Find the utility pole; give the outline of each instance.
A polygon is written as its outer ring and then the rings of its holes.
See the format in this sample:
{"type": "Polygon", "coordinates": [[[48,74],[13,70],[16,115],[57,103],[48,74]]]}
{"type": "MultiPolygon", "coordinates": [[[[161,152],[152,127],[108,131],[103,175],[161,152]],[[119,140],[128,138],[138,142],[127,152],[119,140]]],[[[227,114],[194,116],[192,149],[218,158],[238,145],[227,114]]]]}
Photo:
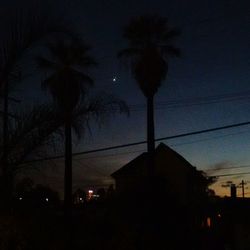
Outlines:
{"type": "Polygon", "coordinates": [[[239,185],[240,188],[241,186],[242,192],[242,196],[244,200],[245,197],[245,185],[247,185],[247,182],[244,182],[244,180],[242,180],[239,185]]]}

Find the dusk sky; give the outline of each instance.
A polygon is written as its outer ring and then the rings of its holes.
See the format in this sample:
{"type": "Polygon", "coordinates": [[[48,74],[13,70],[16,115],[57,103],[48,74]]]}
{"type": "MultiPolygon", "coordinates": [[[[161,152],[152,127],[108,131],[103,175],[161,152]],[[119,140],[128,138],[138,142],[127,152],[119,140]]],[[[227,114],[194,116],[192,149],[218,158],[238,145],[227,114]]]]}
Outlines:
{"type": "MultiPolygon", "coordinates": [[[[55,1],[55,5],[60,3],[58,12],[68,17],[89,44],[93,47],[92,54],[99,63],[98,68],[91,73],[96,82],[93,91],[104,91],[117,96],[126,101],[131,110],[130,116],[118,115],[112,118],[106,125],[99,128],[93,124],[92,136],[86,135],[74,150],[76,152],[146,140],[146,104],[145,99],[129,72],[122,67],[116,56],[119,50],[126,47],[126,42],[122,37],[122,29],[132,17],[147,13],[156,14],[167,17],[171,25],[180,29],[182,33],[175,43],[182,51],[182,58],[169,60],[169,72],[166,80],[155,97],[155,128],[156,138],[163,137],[238,123],[250,121],[250,1],[246,0],[156,0],[152,1],[138,0],[94,0],[88,1],[73,0],[69,1],[55,1]]],[[[192,164],[202,170],[243,166],[248,167],[207,172],[216,175],[233,173],[250,172],[250,125],[236,128],[166,141],[164,142],[183,156],[192,164]]],[[[88,187],[111,183],[110,174],[145,150],[146,145],[86,155],[75,157],[73,165],[74,178],[73,183],[74,187],[88,187]]],[[[55,161],[39,174],[39,180],[50,184],[55,183],[54,187],[61,190],[63,186],[63,160],[55,161]]],[[[250,175],[237,175],[224,178],[220,178],[215,187],[219,195],[229,194],[229,190],[220,188],[221,183],[232,179],[237,185],[241,180],[250,181],[250,175]]],[[[22,96],[30,102],[36,100],[39,91],[30,90],[22,96]]],[[[2,10],[8,5],[2,1],[2,10]]],[[[41,88],[38,80],[36,89],[41,88]]]]}

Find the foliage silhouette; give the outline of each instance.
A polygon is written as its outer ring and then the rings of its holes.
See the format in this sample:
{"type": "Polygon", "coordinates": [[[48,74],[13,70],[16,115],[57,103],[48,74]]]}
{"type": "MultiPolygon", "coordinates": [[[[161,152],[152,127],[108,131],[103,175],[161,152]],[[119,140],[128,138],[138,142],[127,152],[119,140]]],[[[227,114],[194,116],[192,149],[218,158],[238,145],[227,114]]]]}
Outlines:
{"type": "Polygon", "coordinates": [[[125,103],[111,96],[105,95],[94,97],[88,99],[87,94],[90,86],[93,86],[93,79],[89,76],[88,71],[89,68],[96,66],[96,62],[89,54],[90,47],[82,40],[78,38],[79,39],[59,40],[46,44],[50,55],[49,59],[43,56],[37,56],[36,60],[39,68],[49,73],[49,76],[43,81],[42,86],[49,90],[57,107],[63,118],[65,130],[65,159],[64,194],[65,214],[70,216],[72,203],[72,126],[80,138],[82,130],[89,126],[89,116],[98,120],[102,119],[107,112],[118,111],[127,111],[125,103]],[[73,118],[77,117],[81,120],[75,119],[73,118]]]}
{"type": "Polygon", "coordinates": [[[89,55],[89,47],[79,40],[73,41],[58,40],[58,41],[47,44],[48,51],[52,59],[48,59],[42,56],[36,58],[39,68],[46,71],[50,71],[49,77],[43,81],[42,86],[48,89],[62,114],[64,119],[65,129],[65,170],[64,181],[65,179],[64,193],[65,213],[70,215],[72,200],[72,134],[71,130],[72,126],[72,115],[74,110],[78,105],[80,101],[86,93],[86,89],[93,84],[93,81],[86,72],[88,68],[96,65],[95,61],[89,55]]]}
{"type": "Polygon", "coordinates": [[[179,31],[170,27],[166,18],[155,16],[145,15],[147,16],[142,16],[131,19],[127,26],[124,29],[123,36],[128,42],[128,47],[122,50],[118,53],[118,57],[124,59],[128,64],[137,83],[147,100],[147,141],[148,153],[151,155],[149,165],[151,174],[153,174],[153,156],[155,148],[154,121],[154,97],[159,87],[160,87],[168,72],[168,63],[169,57],[176,57],[180,56],[180,50],[173,45],[173,39],[179,35],[179,31]]]}
{"type": "MultiPolygon", "coordinates": [[[[2,175],[1,178],[1,186],[0,190],[3,195],[8,191],[8,196],[11,198],[13,191],[15,176],[25,169],[31,168],[35,167],[32,165],[24,164],[25,161],[38,155],[46,153],[44,148],[53,147],[54,145],[54,138],[57,137],[56,132],[60,132],[63,121],[61,117],[51,104],[45,105],[38,105],[23,111],[15,112],[17,119],[13,120],[9,120],[8,131],[8,145],[7,158],[6,158],[8,166],[8,176],[2,175]]],[[[3,158],[7,156],[3,155],[5,153],[1,146],[0,161],[4,162],[3,158]]],[[[3,145],[2,141],[3,137],[1,134],[0,141],[1,145],[3,145]]]]}
{"type": "Polygon", "coordinates": [[[37,45],[43,40],[53,36],[63,35],[72,36],[77,36],[75,32],[70,28],[66,27],[62,20],[58,19],[55,14],[49,13],[47,8],[42,8],[36,4],[24,5],[19,9],[13,9],[13,12],[6,12],[4,27],[1,31],[0,56],[0,97],[4,99],[3,106],[3,141],[2,139],[3,147],[3,155],[1,163],[2,180],[3,180],[6,192],[4,195],[5,203],[8,204],[10,200],[11,192],[7,190],[13,189],[11,182],[13,184],[12,175],[12,170],[10,166],[8,166],[8,155],[7,155],[9,144],[9,127],[8,129],[9,121],[9,92],[16,83],[21,81],[24,77],[22,73],[22,68],[24,64],[24,60],[32,48],[37,45]]]}

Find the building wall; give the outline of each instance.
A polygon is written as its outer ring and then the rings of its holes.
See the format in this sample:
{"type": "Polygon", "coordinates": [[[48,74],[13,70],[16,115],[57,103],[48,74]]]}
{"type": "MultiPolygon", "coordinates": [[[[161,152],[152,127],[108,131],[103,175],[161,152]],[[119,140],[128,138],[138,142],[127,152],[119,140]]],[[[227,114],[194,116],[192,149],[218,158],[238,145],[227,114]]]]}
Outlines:
{"type": "Polygon", "coordinates": [[[169,192],[174,194],[181,203],[186,203],[187,201],[188,179],[188,166],[184,165],[182,160],[173,155],[171,151],[167,152],[163,151],[165,152],[159,152],[157,155],[155,163],[156,171],[157,176],[161,176],[165,179],[167,183],[169,188],[169,192]]]}
{"type": "MultiPolygon", "coordinates": [[[[188,203],[190,192],[192,196],[192,193],[190,190],[192,190],[192,185],[194,184],[190,178],[190,172],[194,170],[192,166],[188,164],[185,160],[178,156],[175,152],[171,150],[167,150],[163,149],[156,152],[155,161],[155,172],[157,176],[166,181],[168,192],[177,198],[180,203],[184,204],[188,203]]],[[[142,166],[134,165],[135,171],[131,171],[131,175],[125,176],[121,174],[115,177],[116,183],[116,191],[121,192],[135,188],[142,183],[143,179],[147,176],[147,166],[142,166]],[[136,171],[139,169],[141,171],[136,171]]]]}

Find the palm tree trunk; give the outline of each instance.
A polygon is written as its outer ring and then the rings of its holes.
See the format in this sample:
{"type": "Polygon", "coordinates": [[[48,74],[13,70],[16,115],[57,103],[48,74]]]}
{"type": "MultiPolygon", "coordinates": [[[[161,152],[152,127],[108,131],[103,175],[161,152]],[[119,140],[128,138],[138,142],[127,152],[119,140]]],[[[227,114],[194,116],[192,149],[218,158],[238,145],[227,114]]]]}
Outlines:
{"type": "Polygon", "coordinates": [[[72,138],[71,123],[71,119],[66,119],[65,126],[65,166],[64,185],[64,203],[65,215],[66,217],[70,217],[71,216],[72,208],[72,138]]]}
{"type": "Polygon", "coordinates": [[[147,146],[149,158],[148,161],[149,172],[149,176],[152,177],[154,176],[155,169],[154,168],[154,161],[155,143],[154,124],[154,96],[150,96],[148,97],[147,98],[147,146]]]}

